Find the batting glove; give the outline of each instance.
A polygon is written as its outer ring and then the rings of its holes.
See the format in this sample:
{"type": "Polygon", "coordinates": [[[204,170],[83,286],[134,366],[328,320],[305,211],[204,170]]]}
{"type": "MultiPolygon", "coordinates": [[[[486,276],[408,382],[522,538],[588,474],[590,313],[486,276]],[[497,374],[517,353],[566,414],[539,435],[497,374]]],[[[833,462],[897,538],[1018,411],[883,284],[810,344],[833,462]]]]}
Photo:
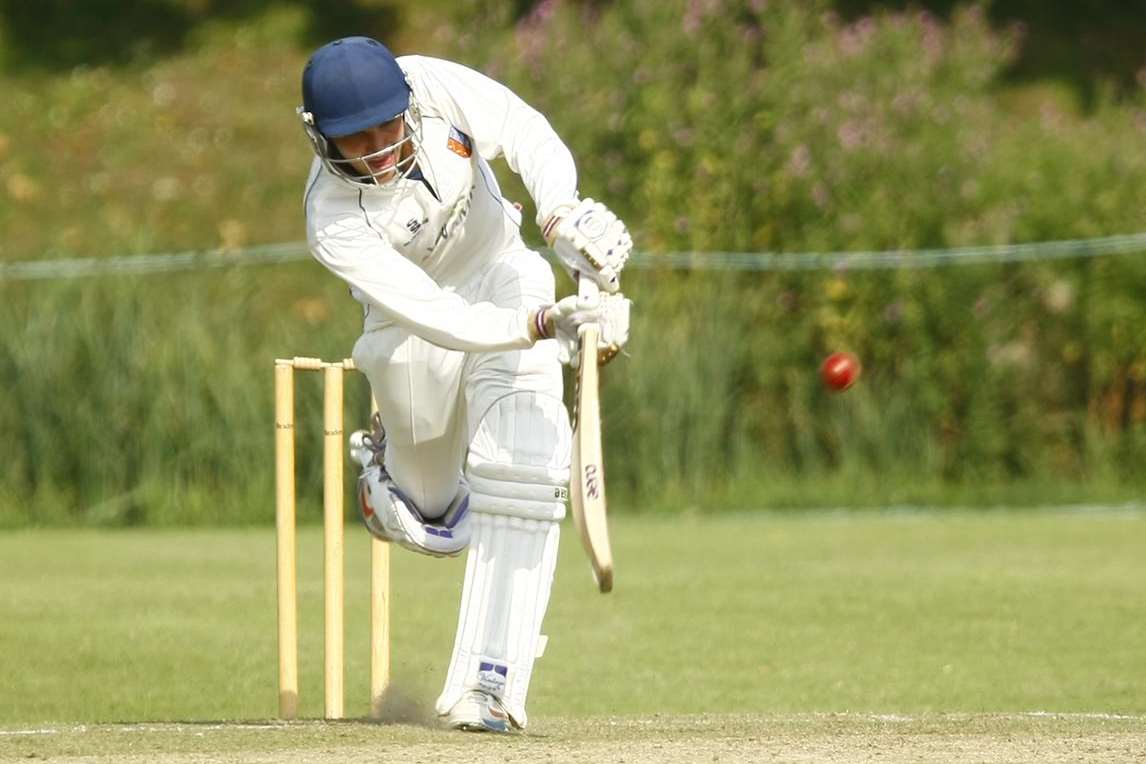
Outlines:
{"type": "Polygon", "coordinates": [[[576,204],[564,205],[549,216],[543,227],[543,235],[563,265],[576,280],[577,274],[590,275],[603,291],[614,293],[620,289],[620,275],[632,250],[632,240],[624,223],[602,203],[587,198],[576,204]]]}
{"type": "Polygon", "coordinates": [[[612,360],[628,341],[629,333],[631,301],[620,293],[612,295],[603,294],[590,299],[585,299],[575,295],[566,297],[555,304],[538,310],[531,318],[531,335],[535,340],[554,338],[558,344],[558,357],[561,363],[576,367],[579,361],[580,327],[586,324],[598,324],[599,336],[597,350],[598,364],[603,365],[612,360]]]}

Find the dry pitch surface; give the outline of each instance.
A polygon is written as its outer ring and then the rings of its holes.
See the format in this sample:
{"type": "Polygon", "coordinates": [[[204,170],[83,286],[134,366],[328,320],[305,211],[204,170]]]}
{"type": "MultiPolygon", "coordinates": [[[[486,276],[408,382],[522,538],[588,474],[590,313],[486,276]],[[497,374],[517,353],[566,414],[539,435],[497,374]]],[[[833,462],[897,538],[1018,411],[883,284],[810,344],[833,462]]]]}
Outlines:
{"type": "Polygon", "coordinates": [[[1142,761],[1146,751],[1146,717],[1128,714],[945,714],[910,716],[859,714],[647,716],[538,720],[527,734],[508,736],[474,735],[440,730],[426,725],[396,724],[297,722],[50,726],[0,729],[0,761],[199,763],[203,762],[269,763],[286,761],[315,763],[400,761],[405,762],[465,761],[470,762],[728,762],[761,761],[822,762],[954,761],[1013,762],[1142,761]]]}

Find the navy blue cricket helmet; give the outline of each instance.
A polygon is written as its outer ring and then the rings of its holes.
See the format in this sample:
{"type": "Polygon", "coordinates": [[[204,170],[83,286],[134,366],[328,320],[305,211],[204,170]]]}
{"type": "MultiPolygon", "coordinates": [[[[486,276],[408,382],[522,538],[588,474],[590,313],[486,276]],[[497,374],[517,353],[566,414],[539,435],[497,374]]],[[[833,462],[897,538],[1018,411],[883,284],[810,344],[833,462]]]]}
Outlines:
{"type": "Polygon", "coordinates": [[[318,156],[336,174],[356,184],[379,185],[385,181],[353,163],[402,150],[408,142],[414,150],[406,152],[395,173],[389,173],[385,182],[404,177],[413,169],[420,130],[420,116],[404,73],[391,51],[382,43],[369,37],[356,36],[338,39],[324,45],[311,56],[302,74],[303,105],[297,109],[318,156]],[[406,130],[402,140],[364,157],[342,157],[331,143],[331,139],[341,138],[387,122],[399,116],[405,116],[406,130]]]}

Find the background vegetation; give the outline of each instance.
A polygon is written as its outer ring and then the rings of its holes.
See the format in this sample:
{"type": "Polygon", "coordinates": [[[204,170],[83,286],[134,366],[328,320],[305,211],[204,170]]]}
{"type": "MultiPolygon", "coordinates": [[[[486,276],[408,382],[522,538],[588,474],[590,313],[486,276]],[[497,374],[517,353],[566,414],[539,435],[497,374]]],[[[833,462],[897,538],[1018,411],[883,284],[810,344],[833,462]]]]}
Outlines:
{"type": "MultiPolygon", "coordinates": [[[[0,3],[5,110],[0,111],[0,260],[71,258],[243,246],[302,238],[301,185],[309,154],[293,118],[299,72],[314,43],[345,33],[372,32],[399,50],[453,57],[504,81],[545,112],[578,156],[583,191],[618,208],[644,250],[861,250],[975,245],[1085,237],[1141,231],[1146,200],[1146,54],[1123,41],[1142,38],[1146,15],[1109,2],[1077,9],[1078,45],[1032,3],[1000,2],[975,5],[742,1],[467,3],[290,3],[151,0],[112,25],[95,2],[73,15],[65,3],[0,3]]],[[[1146,444],[1146,262],[1141,253],[1107,258],[922,270],[740,273],[633,271],[625,281],[638,306],[630,357],[607,369],[606,432],[613,506],[634,509],[1124,500],[1140,496],[1146,444]],[[861,385],[842,397],[824,394],[815,373],[822,356],[841,347],[858,352],[867,367],[861,385]]],[[[346,356],[357,333],[359,312],[340,284],[309,263],[192,273],[60,281],[0,281],[0,524],[249,522],[270,519],[271,359],[278,354],[346,356]]],[[[312,432],[300,457],[303,497],[319,489],[317,382],[301,386],[312,432]]],[[[508,176],[507,194],[529,201],[508,176]]],[[[365,410],[364,389],[350,403],[365,410]]]]}

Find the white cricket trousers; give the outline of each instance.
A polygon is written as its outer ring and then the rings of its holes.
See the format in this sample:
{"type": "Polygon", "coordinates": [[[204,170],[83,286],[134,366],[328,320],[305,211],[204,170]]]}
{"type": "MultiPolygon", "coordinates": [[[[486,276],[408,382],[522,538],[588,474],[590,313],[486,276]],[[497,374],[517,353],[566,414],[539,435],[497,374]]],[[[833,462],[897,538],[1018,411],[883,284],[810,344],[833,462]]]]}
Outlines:
{"type": "MultiPolygon", "coordinates": [[[[352,354],[357,367],[369,380],[387,436],[385,463],[392,480],[429,520],[442,515],[457,493],[458,479],[464,468],[467,448],[484,415],[496,401],[517,391],[529,390],[561,399],[564,384],[555,341],[540,341],[527,350],[484,353],[468,353],[439,348],[393,323],[372,328],[359,338],[352,354]]],[[[505,308],[537,307],[555,302],[554,274],[545,259],[535,252],[521,249],[506,252],[456,290],[470,303],[488,301],[505,308]]]]}

